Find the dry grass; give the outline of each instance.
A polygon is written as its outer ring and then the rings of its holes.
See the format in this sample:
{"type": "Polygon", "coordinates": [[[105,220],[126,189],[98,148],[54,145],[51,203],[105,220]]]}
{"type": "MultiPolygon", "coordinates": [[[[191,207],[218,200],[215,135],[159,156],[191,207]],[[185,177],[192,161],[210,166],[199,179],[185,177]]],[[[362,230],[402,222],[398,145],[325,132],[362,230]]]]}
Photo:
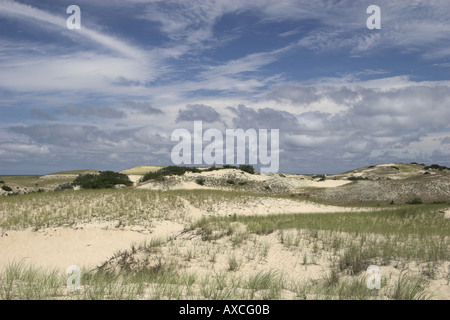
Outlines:
{"type": "Polygon", "coordinates": [[[117,252],[96,271],[82,270],[80,290],[70,290],[66,287],[67,275],[15,262],[0,273],[0,299],[428,299],[433,297],[433,284],[438,281],[449,281],[450,221],[439,212],[449,204],[387,207],[380,211],[360,213],[348,212],[313,214],[288,214],[218,217],[214,215],[218,205],[225,203],[248,205],[249,199],[258,200],[265,195],[206,190],[194,191],[108,190],[81,190],[23,195],[0,199],[0,225],[2,229],[44,228],[48,226],[69,226],[77,223],[101,220],[118,220],[128,224],[149,225],[156,220],[177,221],[187,226],[183,233],[167,239],[151,239],[144,243],[134,244],[127,250],[117,252]],[[369,265],[379,265],[382,271],[382,283],[380,291],[367,289],[365,271],[369,265]],[[193,219],[192,210],[200,210],[205,219],[193,219]]]}

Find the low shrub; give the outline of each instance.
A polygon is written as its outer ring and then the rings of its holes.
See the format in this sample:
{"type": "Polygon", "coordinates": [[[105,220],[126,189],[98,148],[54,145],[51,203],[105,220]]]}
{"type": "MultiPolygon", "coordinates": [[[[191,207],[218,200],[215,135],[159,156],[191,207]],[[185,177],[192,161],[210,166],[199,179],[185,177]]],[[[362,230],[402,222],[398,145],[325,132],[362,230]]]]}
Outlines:
{"type": "Polygon", "coordinates": [[[419,197],[415,198],[411,200],[406,202],[408,204],[423,204],[423,200],[422,202],[421,198],[417,198],[419,197]]]}
{"type": "Polygon", "coordinates": [[[351,181],[364,180],[369,180],[369,178],[367,177],[357,176],[359,177],[353,176],[349,177],[346,179],[351,181]]]}
{"type": "MultiPolygon", "coordinates": [[[[150,172],[144,175],[142,179],[143,183],[145,181],[151,180],[164,181],[163,177],[167,176],[176,175],[180,176],[185,174],[187,172],[193,172],[197,173],[201,172],[198,168],[192,167],[171,166],[167,166],[156,171],[150,172]]],[[[208,171],[212,171],[209,168],[208,171]]]]}
{"type": "Polygon", "coordinates": [[[238,169],[236,166],[228,165],[223,165],[223,169],[238,169]]]}
{"type": "Polygon", "coordinates": [[[203,171],[215,171],[220,170],[223,168],[217,167],[214,165],[205,170],[203,171]]]}
{"type": "Polygon", "coordinates": [[[3,185],[2,188],[3,190],[8,192],[13,190],[11,189],[13,188],[8,187],[10,186],[3,185]]]}
{"type": "Polygon", "coordinates": [[[84,189],[95,189],[114,188],[114,186],[118,184],[122,184],[130,187],[133,183],[131,182],[126,174],[110,171],[104,171],[97,175],[93,174],[79,175],[72,183],[73,186],[79,186],[84,189]]]}
{"type": "Polygon", "coordinates": [[[424,170],[428,170],[432,169],[441,171],[446,170],[450,170],[450,168],[448,168],[448,167],[435,164],[430,165],[432,166],[426,166],[422,169],[424,170]]]}
{"type": "Polygon", "coordinates": [[[240,165],[239,168],[240,170],[248,173],[253,174],[255,173],[254,167],[251,165],[240,165]]]}
{"type": "Polygon", "coordinates": [[[203,178],[198,178],[195,180],[197,184],[203,186],[205,181],[205,179],[203,178]]]}

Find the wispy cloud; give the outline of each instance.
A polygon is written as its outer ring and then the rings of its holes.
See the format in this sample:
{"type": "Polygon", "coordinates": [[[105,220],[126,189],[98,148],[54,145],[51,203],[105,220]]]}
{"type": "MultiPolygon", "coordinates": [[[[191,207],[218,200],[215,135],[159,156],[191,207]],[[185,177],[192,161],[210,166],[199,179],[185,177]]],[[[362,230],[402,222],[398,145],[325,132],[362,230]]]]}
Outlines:
{"type": "Polygon", "coordinates": [[[71,32],[67,30],[66,25],[67,16],[59,16],[51,14],[45,11],[29,5],[25,5],[11,0],[5,0],[0,3],[0,15],[8,16],[20,19],[23,19],[30,23],[34,23],[47,28],[51,27],[54,31],[58,31],[66,36],[71,37],[77,40],[90,40],[103,47],[109,49],[126,57],[141,60],[145,59],[147,55],[145,52],[136,47],[131,46],[124,41],[91,29],[83,25],[82,29],[71,32]]]}

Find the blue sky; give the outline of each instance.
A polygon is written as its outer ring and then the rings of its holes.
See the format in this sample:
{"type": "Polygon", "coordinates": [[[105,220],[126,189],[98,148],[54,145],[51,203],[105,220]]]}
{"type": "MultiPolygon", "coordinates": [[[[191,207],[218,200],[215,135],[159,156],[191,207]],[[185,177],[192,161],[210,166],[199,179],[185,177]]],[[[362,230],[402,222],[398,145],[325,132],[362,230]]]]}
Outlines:
{"type": "Polygon", "coordinates": [[[282,0],[164,1],[153,0],[107,1],[0,1],[0,174],[38,174],[75,169],[121,170],[140,164],[172,165],[170,154],[176,142],[171,141],[171,133],[179,127],[193,131],[193,120],[202,120],[204,129],[280,129],[280,172],[299,173],[336,173],[367,165],[391,162],[421,162],[450,165],[450,1],[286,1],[282,0]],[[68,30],[66,8],[74,3],[81,8],[81,30],[68,30]],[[369,30],[366,26],[368,6],[374,4],[381,8],[381,30],[369,30]]]}

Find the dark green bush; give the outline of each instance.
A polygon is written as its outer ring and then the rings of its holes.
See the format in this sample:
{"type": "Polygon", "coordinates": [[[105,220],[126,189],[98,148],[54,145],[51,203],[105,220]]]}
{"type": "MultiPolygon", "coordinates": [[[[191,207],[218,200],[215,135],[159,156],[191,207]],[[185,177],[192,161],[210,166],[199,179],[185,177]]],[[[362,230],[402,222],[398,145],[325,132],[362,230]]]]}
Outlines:
{"type": "Polygon", "coordinates": [[[245,184],[248,182],[242,181],[237,183],[241,186],[247,185],[245,184]]]}
{"type": "Polygon", "coordinates": [[[239,168],[240,170],[248,173],[253,174],[255,173],[254,167],[251,165],[240,165],[239,168]]]}
{"type": "Polygon", "coordinates": [[[411,200],[405,203],[409,204],[423,204],[423,200],[422,202],[421,198],[415,198],[411,200]]]}
{"type": "Polygon", "coordinates": [[[10,186],[3,185],[2,188],[4,191],[9,191],[7,192],[12,191],[12,188],[8,187],[10,186]]]}
{"type": "Polygon", "coordinates": [[[357,176],[359,177],[352,176],[350,177],[349,177],[346,179],[351,181],[364,180],[369,180],[369,178],[367,177],[357,176]]]}
{"type": "Polygon", "coordinates": [[[448,168],[448,167],[435,164],[430,165],[432,166],[426,166],[422,169],[427,170],[432,169],[441,171],[446,170],[450,170],[450,168],[448,168]]]}
{"type": "Polygon", "coordinates": [[[187,172],[194,172],[198,173],[201,172],[198,168],[192,167],[171,166],[167,166],[156,171],[145,174],[142,180],[142,181],[155,180],[159,181],[163,181],[165,179],[161,179],[165,176],[176,175],[180,176],[185,174],[187,172]]]}
{"type": "Polygon", "coordinates": [[[227,182],[229,184],[234,184],[235,183],[234,180],[230,179],[228,179],[227,182]]]}
{"type": "Polygon", "coordinates": [[[6,183],[2,180],[0,180],[0,184],[3,184],[6,183]]]}
{"type": "Polygon", "coordinates": [[[214,165],[205,170],[203,171],[215,171],[223,169],[218,167],[217,167],[214,165]]]}
{"type": "Polygon", "coordinates": [[[238,169],[236,166],[228,165],[223,165],[223,169],[238,169]]]}
{"type": "Polygon", "coordinates": [[[93,189],[114,188],[114,185],[121,184],[128,186],[133,185],[126,174],[110,171],[104,171],[97,175],[93,174],[79,175],[72,183],[73,186],[79,186],[84,189],[93,189]]]}
{"type": "Polygon", "coordinates": [[[205,181],[205,179],[203,178],[198,178],[194,181],[196,181],[196,183],[203,186],[205,181]]]}

